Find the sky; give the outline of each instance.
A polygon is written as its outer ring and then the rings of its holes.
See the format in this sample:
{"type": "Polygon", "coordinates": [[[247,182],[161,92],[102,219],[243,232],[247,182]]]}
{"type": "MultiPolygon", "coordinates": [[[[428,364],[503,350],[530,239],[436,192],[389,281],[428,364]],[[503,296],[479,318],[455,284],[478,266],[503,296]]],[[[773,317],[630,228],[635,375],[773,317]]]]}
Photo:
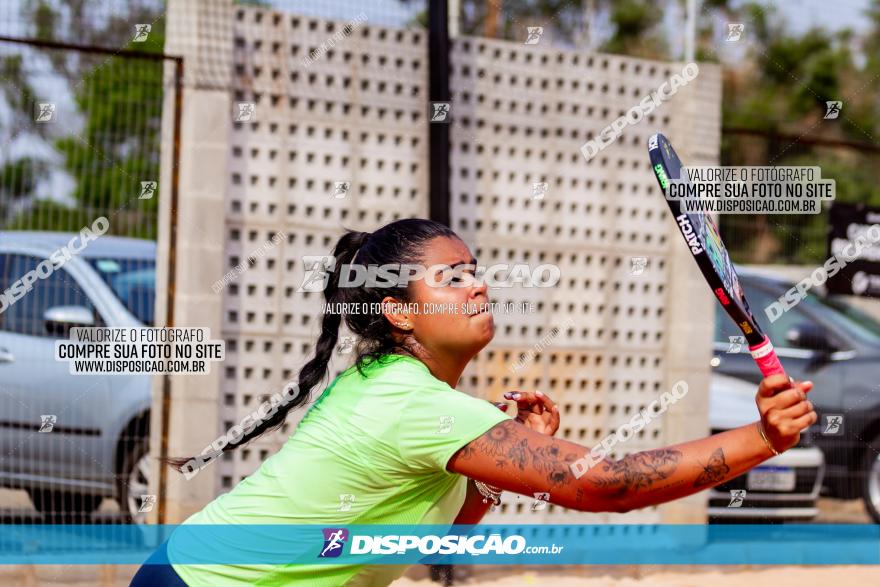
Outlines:
{"type": "Polygon", "coordinates": [[[367,17],[367,21],[379,25],[400,27],[410,21],[415,14],[424,9],[427,4],[427,0],[411,0],[407,2],[401,2],[397,0],[263,0],[279,10],[305,15],[344,21],[349,20],[363,12],[367,17]]]}
{"type": "MultiPolygon", "coordinates": [[[[364,11],[370,21],[391,26],[399,26],[407,21],[417,11],[425,7],[427,0],[412,0],[406,4],[396,0],[269,0],[270,4],[282,10],[317,16],[334,17],[341,19],[350,18],[364,11]]],[[[775,5],[791,26],[793,32],[801,32],[813,25],[823,25],[832,30],[840,29],[848,26],[856,30],[864,27],[864,19],[861,13],[868,5],[868,0],[757,0],[763,5],[775,5]]]]}
{"type": "MultiPolygon", "coordinates": [[[[425,8],[428,0],[411,0],[405,3],[398,0],[268,0],[268,4],[282,11],[343,21],[352,19],[362,14],[366,16],[367,22],[385,26],[405,26],[419,12],[425,8]]],[[[786,21],[791,31],[795,33],[803,32],[813,26],[823,26],[832,31],[848,27],[856,31],[863,30],[867,24],[862,12],[869,6],[869,0],[758,0],[761,4],[773,5],[786,21]]],[[[0,21],[3,34],[15,35],[15,17],[23,0],[0,0],[0,21]]],[[[672,33],[669,38],[673,51],[681,51],[681,35],[674,34],[680,27],[681,15],[673,10],[666,13],[665,25],[672,33]]],[[[51,178],[40,186],[39,192],[52,194],[56,199],[66,199],[61,194],[68,192],[71,186],[64,186],[64,177],[54,174],[51,178]]],[[[25,140],[4,146],[5,158],[23,149],[32,150],[34,141],[25,140]]],[[[52,91],[44,86],[54,81],[50,79],[30,80],[40,91],[57,96],[64,95],[63,88],[52,91]]],[[[7,105],[0,99],[0,125],[8,124],[9,113],[7,105]]],[[[70,110],[73,106],[69,95],[58,105],[59,111],[70,110]]],[[[140,0],[148,2],[161,2],[164,0],[140,0]]],[[[676,3],[680,0],[657,0],[676,3]]],[[[599,22],[600,33],[603,25],[599,22]]]]}
{"type": "Polygon", "coordinates": [[[830,30],[837,30],[848,27],[856,31],[863,30],[867,22],[862,13],[870,3],[866,0],[783,0],[775,2],[764,1],[760,4],[775,5],[785,16],[793,32],[802,32],[809,29],[811,25],[824,26],[830,30]]]}
{"type": "MultiPolygon", "coordinates": [[[[406,3],[399,0],[262,0],[280,10],[312,16],[342,20],[349,20],[362,13],[366,16],[367,22],[385,26],[403,26],[412,21],[413,17],[427,5],[428,0],[410,0],[406,3]]],[[[870,0],[755,0],[760,4],[774,7],[793,34],[801,34],[815,25],[832,31],[850,28],[857,33],[867,27],[867,20],[863,14],[870,0]]],[[[684,16],[683,7],[685,0],[652,0],[661,6],[666,6],[663,20],[667,38],[672,54],[684,59],[684,39],[681,33],[684,16]]],[[[719,55],[725,63],[734,63],[746,56],[744,44],[723,46],[719,55]]],[[[594,30],[598,43],[611,35],[607,13],[600,15],[594,30]]],[[[733,0],[734,5],[744,3],[748,0],[733,0]]],[[[505,0],[495,0],[501,2],[502,15],[505,0]]],[[[724,23],[719,23],[719,30],[724,29],[724,23]]],[[[491,0],[470,0],[475,2],[491,0]]],[[[523,21],[523,26],[530,24],[523,21]]]]}

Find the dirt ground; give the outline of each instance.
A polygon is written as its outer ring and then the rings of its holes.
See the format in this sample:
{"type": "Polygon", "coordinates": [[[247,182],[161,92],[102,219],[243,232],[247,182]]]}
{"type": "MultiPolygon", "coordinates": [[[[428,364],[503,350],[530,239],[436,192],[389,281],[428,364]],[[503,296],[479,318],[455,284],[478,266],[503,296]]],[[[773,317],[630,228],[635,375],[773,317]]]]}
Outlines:
{"type": "MultiPolygon", "coordinates": [[[[811,587],[880,585],[880,567],[856,566],[768,566],[748,565],[703,567],[699,566],[671,567],[651,565],[640,566],[545,568],[518,569],[510,567],[473,567],[457,570],[454,585],[488,587],[684,587],[778,587],[792,585],[799,587],[811,587]]],[[[860,499],[845,501],[834,499],[821,498],[818,503],[820,512],[815,523],[865,524],[871,522],[860,499]]],[[[433,587],[443,584],[429,580],[427,567],[414,567],[401,579],[393,583],[391,587],[433,587]]]]}
{"type": "MultiPolygon", "coordinates": [[[[867,586],[880,584],[880,567],[852,566],[814,566],[754,567],[716,568],[689,567],[687,571],[672,570],[668,567],[623,567],[604,575],[583,576],[584,569],[573,569],[567,572],[556,571],[552,572],[531,571],[494,578],[483,576],[455,582],[455,585],[478,585],[482,587],[534,587],[541,586],[564,587],[774,587],[793,585],[800,587],[827,587],[831,585],[867,586]]],[[[418,580],[403,578],[393,583],[391,587],[426,587],[440,585],[425,578],[418,580]]]]}

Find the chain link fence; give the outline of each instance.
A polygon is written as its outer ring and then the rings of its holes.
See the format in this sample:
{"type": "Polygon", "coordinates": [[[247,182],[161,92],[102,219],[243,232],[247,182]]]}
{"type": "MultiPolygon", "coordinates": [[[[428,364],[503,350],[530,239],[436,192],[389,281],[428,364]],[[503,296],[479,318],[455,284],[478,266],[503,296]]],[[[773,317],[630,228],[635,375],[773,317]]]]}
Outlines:
{"type": "Polygon", "coordinates": [[[173,116],[179,73],[174,62],[162,54],[164,39],[163,3],[157,2],[7,2],[0,10],[0,172],[0,430],[0,515],[5,523],[141,523],[156,501],[148,492],[147,463],[152,380],[149,376],[71,375],[66,361],[55,360],[55,342],[68,337],[70,328],[80,326],[150,326],[155,324],[155,272],[159,201],[172,187],[160,183],[162,128],[173,116]]]}

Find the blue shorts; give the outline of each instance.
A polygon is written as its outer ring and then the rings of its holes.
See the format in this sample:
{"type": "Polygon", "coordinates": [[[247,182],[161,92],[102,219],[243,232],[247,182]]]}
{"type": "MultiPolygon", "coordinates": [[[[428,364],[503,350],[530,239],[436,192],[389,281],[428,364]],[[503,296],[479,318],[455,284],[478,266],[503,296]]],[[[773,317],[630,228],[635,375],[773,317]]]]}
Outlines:
{"type": "Polygon", "coordinates": [[[162,560],[167,562],[167,540],[157,550],[140,568],[131,581],[130,587],[187,587],[186,584],[175,571],[170,563],[156,564],[150,564],[149,561],[162,560]]]}

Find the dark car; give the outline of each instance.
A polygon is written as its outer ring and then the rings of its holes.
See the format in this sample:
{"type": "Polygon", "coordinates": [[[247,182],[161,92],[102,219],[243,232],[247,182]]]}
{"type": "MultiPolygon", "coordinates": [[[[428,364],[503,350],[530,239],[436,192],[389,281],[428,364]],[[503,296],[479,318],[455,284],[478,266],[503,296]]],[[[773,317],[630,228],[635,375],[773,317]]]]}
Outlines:
{"type": "MultiPolygon", "coordinates": [[[[810,293],[796,305],[771,322],[765,310],[794,285],[788,281],[741,268],[739,276],[752,311],[770,338],[787,373],[797,379],[813,381],[815,385],[810,397],[820,418],[811,431],[812,441],[824,452],[826,465],[824,488],[830,496],[845,499],[862,498],[875,522],[880,523],[880,323],[837,296],[821,296],[810,293]]],[[[716,372],[757,383],[763,377],[749,354],[741,332],[719,306],[716,318],[714,363],[716,372]]]]}

